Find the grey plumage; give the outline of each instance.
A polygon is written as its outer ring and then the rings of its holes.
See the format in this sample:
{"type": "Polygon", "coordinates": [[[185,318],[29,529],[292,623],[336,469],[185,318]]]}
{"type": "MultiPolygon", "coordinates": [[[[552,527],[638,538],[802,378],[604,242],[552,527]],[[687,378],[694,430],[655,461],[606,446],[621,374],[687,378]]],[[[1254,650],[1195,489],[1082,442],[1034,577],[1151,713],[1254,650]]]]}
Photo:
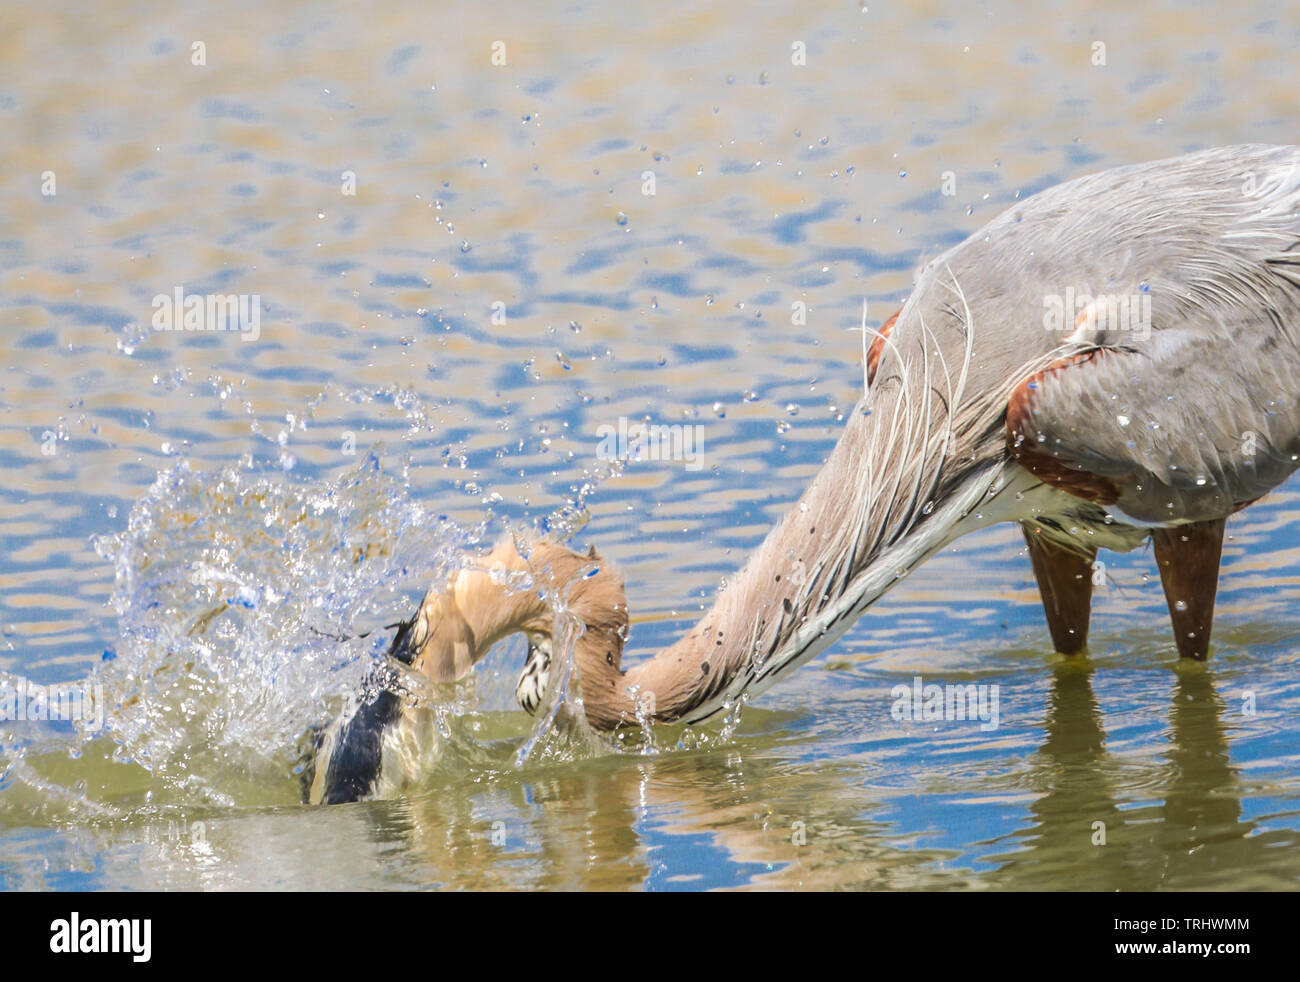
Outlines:
{"type": "Polygon", "coordinates": [[[1290,474],[1300,425],[1300,343],[1300,149],[1281,147],[1231,147],[1103,172],[1049,189],[1011,210],[926,269],[894,332],[902,345],[929,311],[950,309],[946,281],[961,283],[977,339],[970,368],[977,388],[993,392],[1024,377],[1025,364],[1098,348],[1106,353],[1085,368],[1062,373],[1032,398],[1033,436],[1046,451],[1093,473],[1116,477],[1125,486],[1118,510],[1146,524],[1217,516],[1266,492],[1290,474]],[[1044,297],[1071,290],[1150,300],[1149,330],[1100,322],[1057,334],[1043,327],[1044,297]]]}
{"type": "MultiPolygon", "coordinates": [[[[1207,653],[1224,518],[1280,483],[1296,469],[1300,443],[1300,147],[1241,146],[1120,168],[1065,183],[1018,203],[973,236],[926,265],[887,336],[881,333],[871,381],[823,469],[695,627],[661,653],[624,671],[621,662],[627,615],[621,578],[606,566],[546,542],[521,551],[504,542],[480,565],[512,570],[532,583],[573,584],[569,602],[586,629],[574,647],[585,714],[598,729],[663,720],[699,721],[756,694],[831,644],[885,591],[952,539],[989,524],[1014,520],[1025,527],[1054,642],[1068,654],[1083,649],[1091,594],[1088,572],[1097,548],[1131,549],[1152,536],[1181,655],[1202,659],[1207,653]]],[[[519,629],[542,637],[555,629],[536,590],[514,590],[479,570],[431,591],[420,610],[429,631],[416,660],[429,678],[445,681],[464,673],[498,639],[519,629]]],[[[535,706],[546,689],[542,661],[531,659],[521,683],[521,701],[535,706]]]]}
{"type": "Polygon", "coordinates": [[[1143,541],[1149,526],[1221,517],[1277,485],[1295,469],[1300,440],[1300,148],[1244,145],[1102,172],[1054,187],[1014,206],[979,232],[925,266],[887,341],[874,382],[821,473],[690,636],[715,635],[727,625],[716,685],[683,716],[701,719],[742,694],[751,695],[826,647],[896,580],[955,536],[999,520],[1023,520],[1066,542],[1074,525],[1094,533],[1087,545],[1129,549],[1143,541]],[[1055,374],[1030,396],[1027,438],[1072,469],[1113,478],[1122,492],[1112,508],[1082,500],[1034,479],[1009,455],[1006,430],[1008,399],[1024,380],[1068,355],[1099,352],[1093,361],[1055,374]],[[1112,311],[1076,323],[1072,312],[1059,331],[1044,326],[1049,297],[1086,292],[1149,302],[1151,318],[1118,323],[1112,311]]]}

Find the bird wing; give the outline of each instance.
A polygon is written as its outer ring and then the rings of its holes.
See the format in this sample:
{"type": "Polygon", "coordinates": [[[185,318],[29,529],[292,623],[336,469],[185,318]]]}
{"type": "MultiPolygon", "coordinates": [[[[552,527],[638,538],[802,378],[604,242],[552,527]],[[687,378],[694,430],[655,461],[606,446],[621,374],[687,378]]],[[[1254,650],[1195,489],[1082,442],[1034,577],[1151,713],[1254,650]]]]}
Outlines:
{"type": "MultiPolygon", "coordinates": [[[[1108,282],[1119,287],[1095,297],[1083,292],[1060,304],[1063,339],[1048,366],[1025,377],[1012,393],[1007,410],[1007,441],[1013,456],[1050,482],[1146,522],[1190,521],[1221,517],[1273,489],[1296,468],[1300,447],[1300,148],[1237,148],[1237,158],[1225,154],[1146,188],[1150,197],[1114,218],[1116,244],[1129,243],[1108,282]]],[[[1055,304],[1045,303],[1045,323],[1053,316],[1055,304]]]]}

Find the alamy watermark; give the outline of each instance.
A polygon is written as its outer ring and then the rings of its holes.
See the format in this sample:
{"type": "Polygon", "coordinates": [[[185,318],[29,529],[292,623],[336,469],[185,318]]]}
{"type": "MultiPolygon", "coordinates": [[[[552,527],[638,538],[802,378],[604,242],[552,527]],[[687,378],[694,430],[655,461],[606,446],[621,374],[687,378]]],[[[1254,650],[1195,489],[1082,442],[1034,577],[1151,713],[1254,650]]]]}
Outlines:
{"type": "Polygon", "coordinates": [[[995,730],[999,724],[999,684],[974,683],[941,685],[932,683],[925,685],[921,676],[915,676],[912,685],[900,684],[891,689],[892,698],[891,717],[897,721],[921,722],[980,720],[980,731],[989,732],[995,730]]]}
{"type": "Polygon", "coordinates": [[[53,920],[50,925],[51,936],[49,946],[51,953],[123,953],[131,955],[134,963],[148,963],[151,958],[152,919],[81,918],[79,911],[72,911],[68,917],[53,920]]]}
{"type": "Polygon", "coordinates": [[[1072,286],[1066,288],[1063,294],[1044,294],[1043,326],[1047,331],[1093,333],[1105,331],[1124,331],[1144,338],[1151,331],[1151,296],[1148,289],[1132,294],[1093,294],[1086,289],[1077,291],[1072,286]]]}
{"type": "Polygon", "coordinates": [[[629,422],[626,417],[619,417],[618,425],[603,424],[597,428],[596,434],[600,441],[597,448],[597,457],[601,460],[646,460],[683,462],[687,471],[699,471],[703,465],[702,426],[698,424],[649,424],[642,422],[629,422]]]}
{"type": "Polygon", "coordinates": [[[256,341],[260,337],[261,303],[260,294],[186,294],[183,287],[177,285],[171,295],[158,293],[152,300],[153,313],[151,323],[154,331],[217,332],[240,332],[242,341],[256,341]]]}
{"type": "Polygon", "coordinates": [[[81,722],[87,730],[98,731],[104,727],[104,697],[102,684],[89,685],[82,683],[59,683],[43,686],[18,677],[16,684],[6,680],[0,682],[0,722],[52,721],[81,722]]]}

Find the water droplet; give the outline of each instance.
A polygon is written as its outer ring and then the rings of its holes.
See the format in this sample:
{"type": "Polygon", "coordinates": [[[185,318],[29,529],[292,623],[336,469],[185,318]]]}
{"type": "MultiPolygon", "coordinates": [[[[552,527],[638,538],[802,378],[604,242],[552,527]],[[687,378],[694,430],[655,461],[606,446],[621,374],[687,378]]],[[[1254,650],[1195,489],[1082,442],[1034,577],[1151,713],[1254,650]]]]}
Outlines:
{"type": "Polygon", "coordinates": [[[616,223],[621,226],[626,226],[628,222],[628,219],[625,213],[621,211],[616,214],[616,223]]]}

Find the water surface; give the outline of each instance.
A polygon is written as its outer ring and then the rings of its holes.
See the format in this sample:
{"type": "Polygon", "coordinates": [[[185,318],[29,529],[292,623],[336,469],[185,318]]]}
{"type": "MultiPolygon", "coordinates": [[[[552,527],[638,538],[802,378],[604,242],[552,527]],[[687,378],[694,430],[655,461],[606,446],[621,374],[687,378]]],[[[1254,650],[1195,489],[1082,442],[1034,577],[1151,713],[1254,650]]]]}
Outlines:
{"type": "Polygon", "coordinates": [[[670,1],[645,8],[588,4],[230,5],[11,3],[0,40],[0,463],[0,679],[98,680],[111,698],[107,738],[59,724],[0,723],[0,885],[9,888],[411,887],[530,888],[1294,888],[1300,872],[1298,505],[1294,484],[1230,521],[1211,663],[1178,666],[1150,554],[1109,556],[1086,661],[1052,655],[1019,531],[997,527],[958,543],[892,591],[833,649],[743,711],[733,729],[666,733],[652,745],[592,751],[549,734],[521,766],[514,761],[532,723],[509,704],[521,646],[496,653],[447,713],[447,764],[402,799],[314,810],[297,805],[292,749],[301,725],[357,688],[391,624],[458,555],[516,523],[574,531],[624,570],[634,615],[631,656],[653,653],[689,624],[821,465],[860,389],[860,305],[877,325],[899,306],[921,261],[968,236],[1018,198],[1090,170],[1221,144],[1295,141],[1294,58],[1300,27],[1290,4],[1054,4],[695,4],[670,1]],[[260,337],[152,332],[152,297],[176,290],[260,296],[260,337]],[[598,428],[625,419],[701,426],[703,467],[644,460],[614,473],[597,457],[598,428]],[[920,675],[931,683],[999,685],[1000,726],[895,721],[890,690],[920,675]]]}

